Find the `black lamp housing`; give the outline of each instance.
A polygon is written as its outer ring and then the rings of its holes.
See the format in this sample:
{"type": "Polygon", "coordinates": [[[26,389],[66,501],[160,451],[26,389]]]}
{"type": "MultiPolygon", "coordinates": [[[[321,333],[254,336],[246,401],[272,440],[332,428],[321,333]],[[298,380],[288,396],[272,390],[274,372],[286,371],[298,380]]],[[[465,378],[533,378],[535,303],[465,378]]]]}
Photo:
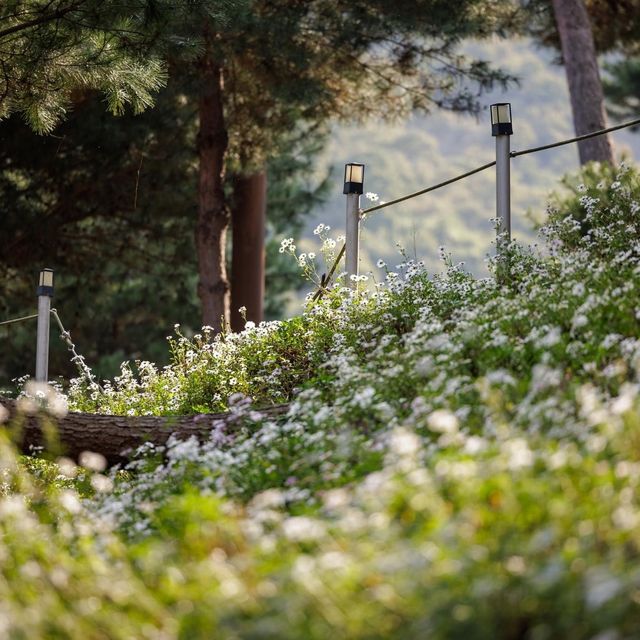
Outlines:
{"type": "Polygon", "coordinates": [[[511,103],[497,103],[490,106],[492,129],[492,136],[505,135],[513,135],[511,103]]]}
{"type": "Polygon", "coordinates": [[[343,194],[363,194],[364,174],[365,165],[360,163],[349,163],[345,165],[344,185],[343,194]]]}
{"type": "Polygon", "coordinates": [[[41,270],[39,276],[39,284],[37,288],[37,296],[46,296],[53,297],[54,291],[54,273],[52,269],[46,268],[41,270]]]}

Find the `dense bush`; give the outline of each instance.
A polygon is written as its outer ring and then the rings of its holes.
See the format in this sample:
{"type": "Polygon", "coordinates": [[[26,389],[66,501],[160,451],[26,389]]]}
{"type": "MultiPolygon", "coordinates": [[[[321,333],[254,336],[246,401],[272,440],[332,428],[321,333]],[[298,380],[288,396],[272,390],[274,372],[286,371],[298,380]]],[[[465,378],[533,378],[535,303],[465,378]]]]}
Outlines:
{"type": "Polygon", "coordinates": [[[161,448],[146,447],[126,471],[110,477],[85,471],[78,486],[88,496],[79,502],[66,475],[79,476],[66,462],[59,492],[41,489],[51,468],[24,471],[4,444],[5,497],[0,503],[1,542],[0,615],[8,637],[291,638],[595,638],[610,640],[632,637],[640,625],[640,512],[637,495],[640,478],[640,221],[636,170],[624,167],[614,174],[604,172],[588,193],[554,204],[541,248],[510,247],[508,279],[475,279],[447,259],[445,272],[434,276],[407,259],[367,290],[352,291],[340,285],[294,320],[248,327],[241,335],[172,338],[173,364],[161,371],[140,362],[137,377],[130,367],[102,393],[76,383],[69,397],[71,407],[121,413],[178,413],[230,409],[235,418],[231,428],[213,421],[210,442],[174,441],[161,448]],[[288,415],[278,420],[264,418],[259,407],[291,400],[288,415]]]}
{"type": "MultiPolygon", "coordinates": [[[[23,478],[21,492],[0,500],[1,558],[0,571],[0,627],[3,637],[90,638],[327,638],[555,638],[632,637],[640,624],[640,580],[637,569],[640,540],[640,418],[637,388],[630,384],[614,402],[601,402],[593,390],[582,391],[580,405],[585,422],[592,425],[581,443],[524,434],[505,425],[494,439],[463,434],[448,415],[431,421],[439,450],[427,449],[412,429],[399,427],[389,431],[382,469],[350,487],[319,492],[316,506],[303,514],[289,513],[286,493],[275,489],[258,493],[244,506],[192,487],[166,495],[156,504],[138,504],[153,523],[154,534],[125,544],[101,519],[96,519],[70,490],[44,497],[23,478]]],[[[5,445],[3,464],[12,460],[5,445]]]]}

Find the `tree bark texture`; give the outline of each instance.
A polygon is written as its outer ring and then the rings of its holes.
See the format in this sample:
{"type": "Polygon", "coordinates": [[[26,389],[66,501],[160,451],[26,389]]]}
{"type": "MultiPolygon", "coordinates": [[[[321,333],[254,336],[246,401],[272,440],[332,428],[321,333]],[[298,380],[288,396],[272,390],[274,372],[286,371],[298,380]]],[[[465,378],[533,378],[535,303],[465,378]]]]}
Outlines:
{"type": "MultiPolygon", "coordinates": [[[[242,417],[236,413],[229,413],[163,417],[151,416],[126,417],[100,414],[70,413],[58,420],[47,418],[45,414],[27,415],[18,415],[17,421],[23,420],[17,444],[20,450],[28,454],[36,447],[42,447],[46,444],[43,432],[43,418],[53,421],[61,448],[61,453],[77,460],[82,451],[92,451],[102,454],[110,464],[126,461],[136,448],[147,442],[159,445],[165,444],[171,435],[184,439],[194,436],[203,442],[211,435],[215,423],[224,422],[226,433],[233,433],[234,428],[241,423],[242,417]]],[[[260,414],[271,417],[283,416],[287,411],[288,405],[280,405],[260,410],[260,414]]],[[[17,413],[15,401],[0,397],[0,404],[10,411],[10,420],[16,418],[17,413]]]]}
{"type": "MultiPolygon", "coordinates": [[[[583,0],[552,0],[556,23],[560,39],[562,52],[567,78],[576,135],[581,135],[601,129],[606,128],[606,121],[603,92],[589,14],[583,0]]],[[[613,146],[608,135],[601,135],[578,143],[580,163],[584,164],[590,161],[614,163],[613,146]]]]}
{"type": "Polygon", "coordinates": [[[242,307],[246,307],[246,319],[258,323],[263,320],[263,305],[265,281],[265,235],[266,213],[267,181],[266,170],[254,174],[236,176],[233,182],[232,233],[231,316],[231,327],[233,331],[241,331],[244,327],[244,320],[238,310],[242,307]]]}
{"type": "Polygon", "coordinates": [[[211,44],[211,35],[207,33],[206,51],[200,61],[199,128],[198,141],[199,167],[199,201],[196,231],[196,246],[199,272],[198,293],[201,302],[203,324],[213,327],[216,332],[227,329],[229,321],[229,283],[227,277],[225,253],[227,228],[229,224],[229,214],[225,201],[223,186],[225,157],[228,145],[228,139],[223,110],[223,71],[221,65],[215,61],[211,44]]]}

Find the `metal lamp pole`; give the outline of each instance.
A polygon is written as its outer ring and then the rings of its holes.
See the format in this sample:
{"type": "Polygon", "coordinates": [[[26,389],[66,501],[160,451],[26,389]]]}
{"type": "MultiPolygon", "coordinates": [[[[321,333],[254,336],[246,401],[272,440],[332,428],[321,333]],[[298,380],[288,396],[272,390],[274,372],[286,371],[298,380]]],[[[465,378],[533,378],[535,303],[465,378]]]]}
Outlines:
{"type": "Polygon", "coordinates": [[[36,361],[36,373],[35,378],[37,382],[48,382],[48,376],[49,345],[50,329],[50,313],[51,301],[54,291],[54,274],[52,269],[44,269],[40,272],[39,279],[39,284],[37,289],[38,303],[37,330],[36,361]]]}
{"type": "Polygon", "coordinates": [[[511,107],[510,103],[497,103],[490,106],[491,114],[492,134],[496,139],[496,200],[497,234],[497,254],[499,258],[503,256],[511,240],[511,205],[510,182],[510,137],[513,133],[511,107]]]}
{"type": "Polygon", "coordinates": [[[358,276],[359,248],[360,197],[363,192],[364,174],[365,165],[358,163],[347,163],[345,167],[344,187],[343,192],[347,197],[346,204],[345,262],[345,267],[348,284],[353,288],[357,288],[357,283],[351,276],[358,276]]]}

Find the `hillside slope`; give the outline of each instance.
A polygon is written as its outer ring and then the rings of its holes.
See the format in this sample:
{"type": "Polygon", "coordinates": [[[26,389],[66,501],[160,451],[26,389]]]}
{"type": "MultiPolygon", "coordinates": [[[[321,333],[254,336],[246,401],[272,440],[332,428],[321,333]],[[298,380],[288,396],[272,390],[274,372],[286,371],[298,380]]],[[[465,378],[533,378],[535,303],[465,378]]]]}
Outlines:
{"type": "MultiPolygon", "coordinates": [[[[87,462],[97,473],[77,483],[92,495],[81,502],[69,488],[47,494],[14,464],[7,444],[2,444],[6,496],[1,500],[0,619],[9,637],[170,638],[500,638],[632,638],[640,626],[640,499],[640,178],[635,170],[623,167],[616,172],[595,173],[551,214],[542,249],[511,246],[508,280],[477,279],[447,261],[444,273],[431,277],[420,264],[407,260],[370,288],[354,294],[341,287],[297,319],[248,328],[241,334],[213,341],[173,339],[174,364],[160,372],[144,362],[139,380],[130,368],[102,394],[77,384],[70,397],[72,408],[167,414],[228,408],[238,419],[232,429],[213,423],[210,443],[174,442],[161,449],[146,448],[128,470],[105,477],[90,458],[87,462]],[[291,400],[289,414],[280,421],[262,416],[256,407],[291,400]]],[[[61,468],[69,477],[78,472],[67,460],[61,468]]]]}

